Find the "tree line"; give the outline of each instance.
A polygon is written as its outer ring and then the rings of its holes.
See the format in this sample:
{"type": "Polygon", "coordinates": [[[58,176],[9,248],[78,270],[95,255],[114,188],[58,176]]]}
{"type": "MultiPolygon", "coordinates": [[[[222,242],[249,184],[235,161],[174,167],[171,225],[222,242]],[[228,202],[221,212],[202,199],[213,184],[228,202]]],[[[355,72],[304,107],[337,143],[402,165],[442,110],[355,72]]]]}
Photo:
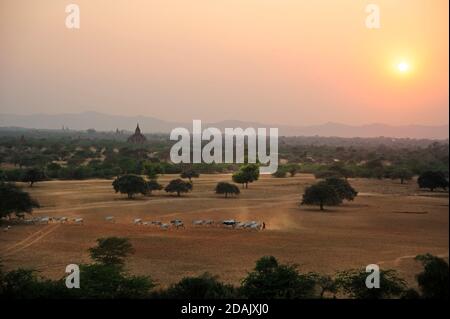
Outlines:
{"type": "Polygon", "coordinates": [[[418,290],[408,287],[406,281],[399,277],[395,269],[380,270],[380,288],[369,289],[366,285],[367,272],[363,269],[351,269],[337,272],[333,275],[326,275],[313,272],[302,272],[297,265],[280,263],[274,256],[265,256],[256,261],[254,268],[241,280],[239,286],[221,282],[218,277],[207,273],[196,276],[185,277],[178,282],[166,287],[158,287],[157,283],[149,276],[138,276],[130,274],[125,267],[127,259],[135,250],[127,238],[109,237],[98,239],[96,245],[88,250],[92,263],[80,264],[80,288],[67,289],[65,277],[58,280],[43,278],[34,270],[21,268],[5,272],[0,266],[0,299],[33,299],[37,298],[56,299],[223,299],[308,299],[331,298],[380,299],[396,298],[413,299],[449,299],[449,264],[443,259],[429,254],[419,255],[414,259],[423,265],[422,271],[416,275],[418,290]]]}

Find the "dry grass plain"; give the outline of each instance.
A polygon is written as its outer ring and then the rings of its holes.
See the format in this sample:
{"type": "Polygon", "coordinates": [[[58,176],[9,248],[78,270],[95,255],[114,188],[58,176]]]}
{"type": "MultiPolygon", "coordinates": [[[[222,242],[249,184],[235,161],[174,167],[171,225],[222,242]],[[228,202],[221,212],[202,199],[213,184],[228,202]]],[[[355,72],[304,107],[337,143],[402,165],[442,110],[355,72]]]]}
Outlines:
{"type": "MultiPolygon", "coordinates": [[[[54,278],[63,277],[66,264],[89,262],[87,249],[95,244],[97,238],[108,236],[128,236],[136,250],[126,265],[132,273],[151,275],[162,287],[189,275],[197,275],[206,271],[220,276],[221,280],[237,284],[254,265],[255,260],[264,255],[275,255],[280,261],[299,264],[301,271],[313,271],[331,274],[335,271],[377,263],[383,268],[396,268],[402,277],[413,283],[414,276],[421,268],[413,259],[415,255],[427,252],[448,258],[449,244],[449,193],[419,191],[415,182],[402,185],[397,181],[385,180],[350,179],[351,183],[360,193],[355,201],[321,212],[315,207],[299,207],[299,201],[305,187],[315,182],[313,176],[302,174],[293,178],[277,179],[266,175],[242,192],[239,197],[226,199],[213,193],[217,181],[231,180],[229,175],[204,175],[194,181],[194,191],[178,199],[161,191],[150,197],[140,197],[131,201],[113,191],[110,180],[54,181],[39,183],[29,190],[39,201],[42,207],[34,212],[34,216],[84,217],[85,225],[61,224],[13,226],[9,232],[0,232],[0,256],[6,268],[27,267],[39,270],[42,275],[54,278]],[[239,220],[264,220],[268,228],[263,231],[237,230],[215,227],[195,227],[191,225],[192,220],[201,219],[223,220],[233,218],[239,220]],[[150,226],[136,226],[131,223],[135,217],[146,221],[180,219],[186,223],[186,229],[161,230],[150,226]],[[104,218],[111,215],[116,217],[116,223],[106,223],[104,218]]],[[[164,184],[176,176],[164,175],[159,181],[164,184]]]]}

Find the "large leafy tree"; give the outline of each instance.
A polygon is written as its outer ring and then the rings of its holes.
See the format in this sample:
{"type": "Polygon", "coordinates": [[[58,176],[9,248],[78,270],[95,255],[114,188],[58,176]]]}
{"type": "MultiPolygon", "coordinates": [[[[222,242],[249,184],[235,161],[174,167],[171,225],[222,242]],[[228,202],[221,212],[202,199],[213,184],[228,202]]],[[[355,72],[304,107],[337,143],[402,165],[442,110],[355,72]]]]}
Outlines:
{"type": "Polygon", "coordinates": [[[301,205],[318,205],[323,212],[325,205],[330,206],[335,206],[341,204],[342,200],[335,188],[324,181],[318,183],[306,188],[302,198],[301,205]]]}
{"type": "Polygon", "coordinates": [[[356,197],[358,193],[350,184],[346,179],[336,178],[337,177],[334,177],[326,179],[325,183],[330,186],[334,188],[341,200],[347,200],[351,201],[356,197]]]}
{"type": "Polygon", "coordinates": [[[31,187],[37,182],[42,181],[46,179],[46,175],[45,175],[44,171],[41,170],[37,168],[30,168],[25,171],[22,177],[22,181],[28,183],[29,183],[30,187],[31,187]]]}
{"type": "Polygon", "coordinates": [[[18,216],[22,216],[22,214],[27,213],[31,213],[34,208],[39,208],[39,203],[35,200],[26,192],[17,186],[13,184],[0,182],[0,217],[10,217],[10,215],[14,213],[18,216]]]}
{"type": "Polygon", "coordinates": [[[135,194],[146,194],[148,190],[147,186],[147,182],[140,176],[136,175],[128,174],[130,175],[124,175],[119,177],[114,180],[112,184],[115,191],[117,193],[119,192],[123,194],[127,194],[128,198],[132,199],[135,194]]]}
{"type": "Polygon", "coordinates": [[[176,193],[178,197],[181,196],[181,193],[186,193],[192,190],[193,186],[192,187],[192,183],[183,181],[182,179],[177,179],[170,181],[170,183],[165,187],[165,191],[169,193],[176,193]]]}
{"type": "Polygon", "coordinates": [[[253,182],[259,179],[259,166],[256,164],[249,164],[242,166],[239,170],[239,171],[234,174],[233,174],[232,178],[235,183],[241,184],[246,188],[248,188],[248,184],[253,182]]]}
{"type": "Polygon", "coordinates": [[[437,188],[441,188],[445,190],[449,185],[449,183],[444,173],[439,171],[426,171],[420,175],[418,179],[418,183],[420,188],[427,188],[431,190],[429,191],[433,191],[437,188]]]}
{"type": "Polygon", "coordinates": [[[224,194],[226,199],[228,196],[228,194],[235,195],[241,194],[239,189],[235,184],[224,182],[220,182],[216,185],[215,192],[218,194],[224,194]]]}

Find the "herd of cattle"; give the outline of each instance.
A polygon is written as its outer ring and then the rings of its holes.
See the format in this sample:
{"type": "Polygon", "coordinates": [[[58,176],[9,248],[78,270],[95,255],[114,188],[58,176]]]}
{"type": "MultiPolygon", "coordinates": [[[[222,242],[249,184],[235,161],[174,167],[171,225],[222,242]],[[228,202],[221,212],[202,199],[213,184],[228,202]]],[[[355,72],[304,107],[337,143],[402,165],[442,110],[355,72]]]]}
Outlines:
{"type": "MultiPolygon", "coordinates": [[[[201,226],[218,226],[227,227],[235,229],[248,229],[263,230],[266,226],[264,222],[254,221],[240,222],[233,219],[228,220],[217,221],[211,220],[196,220],[192,221],[192,226],[198,227],[201,226]]],[[[162,229],[176,228],[177,229],[181,228],[185,228],[184,222],[178,219],[172,220],[168,223],[164,223],[160,221],[144,221],[139,218],[133,220],[134,225],[153,226],[158,227],[162,229]]],[[[114,217],[110,216],[105,219],[113,223],[114,217]]]]}
{"type": "MultiPolygon", "coordinates": [[[[265,222],[251,221],[242,222],[232,219],[218,221],[210,220],[196,220],[192,221],[192,226],[196,227],[207,226],[218,226],[236,229],[245,229],[262,230],[266,228],[265,222]]],[[[53,217],[44,216],[46,217],[38,217],[31,219],[26,219],[22,221],[26,224],[31,224],[70,223],[81,225],[85,224],[83,218],[53,217]]],[[[166,230],[173,228],[177,229],[186,227],[183,221],[175,219],[167,223],[160,221],[143,221],[140,217],[133,220],[133,225],[152,226],[166,230]]],[[[105,222],[111,223],[115,223],[114,215],[105,217],[105,222]]],[[[12,227],[9,226],[3,230],[7,231],[12,227]]]]}

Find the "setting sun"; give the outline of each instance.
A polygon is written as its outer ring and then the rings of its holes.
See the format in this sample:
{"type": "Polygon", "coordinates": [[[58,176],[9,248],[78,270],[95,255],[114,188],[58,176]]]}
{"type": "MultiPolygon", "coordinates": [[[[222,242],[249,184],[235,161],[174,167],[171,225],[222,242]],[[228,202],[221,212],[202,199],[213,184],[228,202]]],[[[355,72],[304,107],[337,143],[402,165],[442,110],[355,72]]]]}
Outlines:
{"type": "Polygon", "coordinates": [[[399,63],[398,62],[397,69],[400,73],[406,73],[410,70],[410,66],[407,62],[403,61],[399,63]]]}

